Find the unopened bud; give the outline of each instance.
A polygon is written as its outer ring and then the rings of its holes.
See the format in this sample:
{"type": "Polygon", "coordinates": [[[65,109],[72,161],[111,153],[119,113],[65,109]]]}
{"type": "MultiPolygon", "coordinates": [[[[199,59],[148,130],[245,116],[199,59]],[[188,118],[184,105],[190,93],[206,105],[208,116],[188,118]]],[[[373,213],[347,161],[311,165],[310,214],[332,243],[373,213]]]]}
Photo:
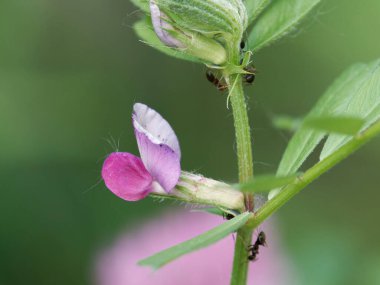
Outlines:
{"type": "Polygon", "coordinates": [[[169,198],[179,200],[187,203],[205,205],[213,206],[215,207],[240,211],[244,211],[245,206],[243,193],[237,190],[231,186],[225,183],[204,177],[203,176],[183,171],[181,174],[180,180],[176,186],[169,194],[162,189],[158,184],[154,184],[152,194],[164,198],[169,198]]]}
{"type": "Polygon", "coordinates": [[[247,14],[244,5],[241,0],[150,0],[150,8],[153,27],[158,37],[163,43],[169,47],[175,48],[182,52],[199,59],[207,64],[222,65],[226,63],[231,49],[238,48],[244,31],[247,25],[247,14]]]}

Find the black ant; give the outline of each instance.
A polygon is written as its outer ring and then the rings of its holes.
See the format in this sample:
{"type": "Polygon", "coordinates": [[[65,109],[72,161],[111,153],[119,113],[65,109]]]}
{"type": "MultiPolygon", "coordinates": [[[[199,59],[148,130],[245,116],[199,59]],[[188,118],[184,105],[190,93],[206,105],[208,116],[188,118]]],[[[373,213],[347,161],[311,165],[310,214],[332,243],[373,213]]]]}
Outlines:
{"type": "MultiPolygon", "coordinates": [[[[242,75],[243,79],[243,83],[244,82],[251,85],[254,82],[257,71],[257,70],[253,65],[251,66],[247,66],[243,68],[247,73],[242,75]]],[[[243,59],[241,59],[240,62],[241,65],[243,63],[243,59]]],[[[241,44],[244,43],[243,41],[241,44]]]]}
{"type": "Polygon", "coordinates": [[[248,72],[250,73],[248,73],[243,75],[243,81],[248,84],[253,84],[253,82],[254,82],[257,70],[256,69],[254,66],[248,66],[243,69],[248,72]]]}
{"type": "Polygon", "coordinates": [[[245,47],[245,43],[246,42],[242,41],[240,43],[240,48],[242,51],[245,47]]]}
{"type": "Polygon", "coordinates": [[[223,218],[227,220],[230,220],[234,218],[235,216],[233,214],[224,212],[223,214],[223,218]]]}
{"type": "Polygon", "coordinates": [[[248,250],[252,252],[251,253],[248,257],[248,260],[251,261],[255,261],[259,252],[259,247],[262,246],[266,246],[266,236],[264,232],[262,231],[261,230],[257,237],[256,241],[253,245],[249,246],[248,250]]]}
{"type": "Polygon", "coordinates": [[[223,83],[209,70],[206,72],[206,76],[207,80],[215,85],[219,91],[223,91],[227,89],[228,88],[227,84],[223,83]]]}

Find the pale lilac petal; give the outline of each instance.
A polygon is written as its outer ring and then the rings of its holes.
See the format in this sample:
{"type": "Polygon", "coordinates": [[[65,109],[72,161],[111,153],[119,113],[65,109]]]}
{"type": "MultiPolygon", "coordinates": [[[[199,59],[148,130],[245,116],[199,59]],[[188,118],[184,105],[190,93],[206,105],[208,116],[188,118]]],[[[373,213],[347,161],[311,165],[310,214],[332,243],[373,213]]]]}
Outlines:
{"type": "Polygon", "coordinates": [[[161,41],[166,45],[170,47],[178,48],[182,48],[185,47],[183,43],[178,40],[170,35],[168,31],[173,30],[175,29],[167,22],[168,18],[164,13],[162,13],[157,5],[155,0],[150,0],[150,8],[152,23],[154,29],[156,34],[161,41]]]}
{"type": "Polygon", "coordinates": [[[180,160],[181,154],[178,140],[173,130],[169,124],[159,113],[143,104],[137,103],[134,105],[133,120],[133,125],[135,129],[135,133],[140,153],[143,162],[146,168],[153,177],[167,192],[173,189],[178,181],[180,174],[180,160]]]}
{"type": "Polygon", "coordinates": [[[144,104],[136,103],[133,107],[133,124],[136,129],[140,132],[144,133],[148,136],[151,141],[157,144],[167,144],[180,158],[181,154],[179,144],[179,142],[175,133],[169,123],[157,112],[151,108],[144,104]]]}
{"type": "Polygon", "coordinates": [[[152,176],[154,180],[158,182],[163,188],[166,192],[170,192],[175,186],[178,182],[181,173],[180,160],[179,156],[168,146],[164,144],[156,144],[151,141],[147,135],[135,129],[135,133],[141,156],[143,162],[146,168],[152,176]]]}
{"type": "MultiPolygon", "coordinates": [[[[230,284],[230,275],[232,267],[234,243],[234,239],[231,235],[215,244],[208,247],[184,256],[156,271],[136,265],[138,261],[164,249],[177,244],[202,233],[224,222],[221,217],[203,213],[179,212],[169,212],[168,214],[158,217],[143,227],[138,228],[134,231],[130,229],[114,241],[112,245],[101,254],[97,260],[95,273],[96,285],[206,285],[210,284],[225,285],[230,284]]],[[[251,262],[248,280],[248,284],[283,285],[298,284],[294,274],[291,260],[285,256],[280,243],[279,234],[270,226],[266,225],[260,229],[266,232],[268,246],[260,249],[257,261],[251,262]]]]}
{"type": "Polygon", "coordinates": [[[102,173],[102,177],[108,189],[112,191],[116,195],[121,198],[128,201],[136,201],[146,197],[152,189],[153,178],[146,169],[140,158],[129,153],[115,152],[109,155],[103,164],[102,173]]]}

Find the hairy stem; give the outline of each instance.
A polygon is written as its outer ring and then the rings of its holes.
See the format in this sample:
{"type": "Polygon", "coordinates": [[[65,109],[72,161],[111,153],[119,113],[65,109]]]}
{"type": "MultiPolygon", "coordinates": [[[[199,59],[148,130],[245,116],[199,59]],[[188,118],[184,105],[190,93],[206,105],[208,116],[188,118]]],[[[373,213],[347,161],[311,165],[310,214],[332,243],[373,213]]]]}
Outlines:
{"type": "MultiPolygon", "coordinates": [[[[253,175],[252,149],[250,128],[246,105],[242,83],[240,75],[234,75],[226,78],[229,86],[230,98],[233,113],[235,132],[235,136],[237,148],[237,152],[239,176],[239,182],[242,183],[252,179],[253,175]]],[[[246,194],[246,206],[249,211],[253,211],[253,194],[246,194]]]]}
{"type": "Polygon", "coordinates": [[[233,268],[231,278],[231,285],[246,285],[247,281],[249,260],[248,259],[248,246],[251,244],[252,238],[253,229],[246,226],[244,226],[238,230],[235,245],[234,257],[233,268]]]}
{"type": "MultiPolygon", "coordinates": [[[[253,164],[252,157],[251,136],[249,122],[244,94],[241,77],[238,73],[233,75],[224,75],[229,86],[229,95],[233,111],[234,124],[237,149],[237,153],[239,174],[239,182],[242,183],[252,179],[253,175],[253,164]]],[[[231,285],[245,285],[247,281],[248,265],[248,252],[247,248],[251,243],[253,229],[243,226],[237,233],[232,275],[231,276],[231,285]]],[[[252,194],[245,194],[245,200],[247,211],[253,211],[254,207],[254,200],[252,194]]]]}

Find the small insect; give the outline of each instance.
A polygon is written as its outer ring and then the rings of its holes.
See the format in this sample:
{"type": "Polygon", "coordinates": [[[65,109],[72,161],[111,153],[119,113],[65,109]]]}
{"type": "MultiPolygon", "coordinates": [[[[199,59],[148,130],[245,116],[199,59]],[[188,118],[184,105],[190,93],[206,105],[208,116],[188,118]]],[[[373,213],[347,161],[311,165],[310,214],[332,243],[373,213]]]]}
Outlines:
{"type": "Polygon", "coordinates": [[[248,74],[244,74],[243,77],[243,81],[248,84],[253,84],[253,82],[254,82],[257,70],[256,69],[254,66],[248,66],[243,69],[248,72],[249,72],[248,74]]]}
{"type": "Polygon", "coordinates": [[[219,91],[223,91],[227,89],[228,88],[227,84],[223,83],[209,70],[206,72],[206,76],[207,80],[215,85],[219,91]]]}
{"type": "Polygon", "coordinates": [[[240,48],[242,51],[245,47],[245,43],[246,42],[242,41],[240,43],[240,48]]]}
{"type": "Polygon", "coordinates": [[[264,232],[262,231],[260,231],[254,244],[250,246],[249,246],[248,250],[252,252],[249,253],[252,253],[248,256],[248,260],[252,261],[256,260],[257,256],[259,253],[259,247],[262,246],[266,246],[266,236],[264,232]]]}
{"type": "Polygon", "coordinates": [[[235,216],[233,214],[224,212],[223,214],[223,218],[227,220],[230,220],[234,218],[235,216]]]}

